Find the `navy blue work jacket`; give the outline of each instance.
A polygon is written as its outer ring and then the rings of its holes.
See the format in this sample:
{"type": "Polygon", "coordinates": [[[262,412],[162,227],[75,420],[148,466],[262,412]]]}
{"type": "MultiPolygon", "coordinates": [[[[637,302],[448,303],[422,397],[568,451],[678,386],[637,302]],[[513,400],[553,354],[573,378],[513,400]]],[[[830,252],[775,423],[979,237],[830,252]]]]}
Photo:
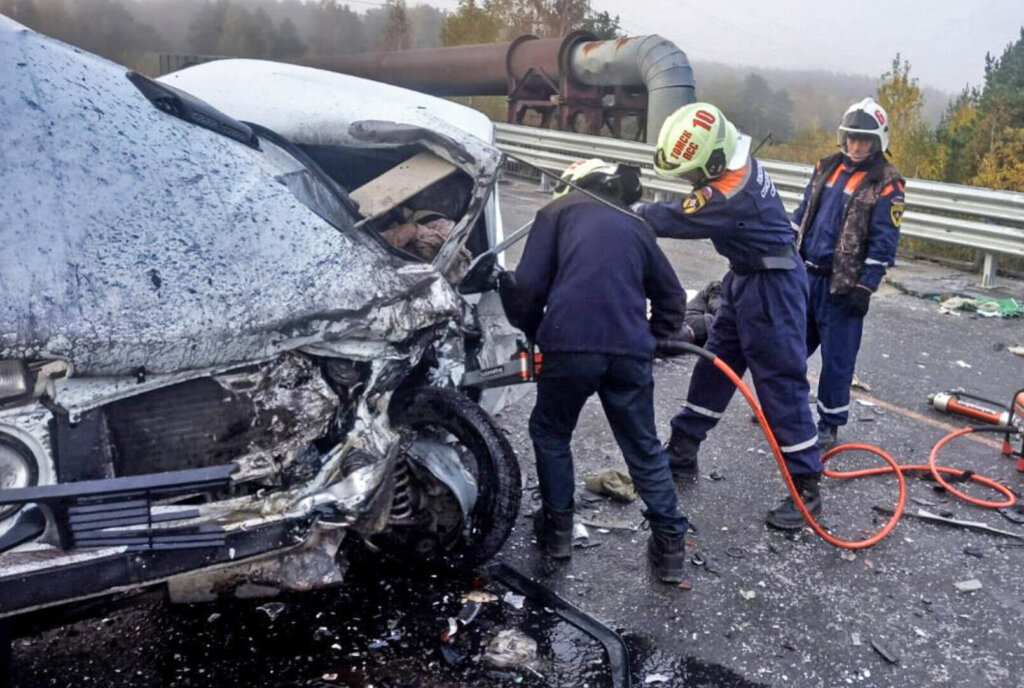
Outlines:
{"type": "Polygon", "coordinates": [[[509,317],[546,352],[580,352],[616,354],[648,359],[653,356],[656,339],[677,334],[685,314],[686,294],[669,262],[657,244],[653,233],[644,223],[575,191],[546,205],[538,213],[515,274],[518,313],[509,317]],[[650,318],[646,306],[650,300],[650,318]]]}

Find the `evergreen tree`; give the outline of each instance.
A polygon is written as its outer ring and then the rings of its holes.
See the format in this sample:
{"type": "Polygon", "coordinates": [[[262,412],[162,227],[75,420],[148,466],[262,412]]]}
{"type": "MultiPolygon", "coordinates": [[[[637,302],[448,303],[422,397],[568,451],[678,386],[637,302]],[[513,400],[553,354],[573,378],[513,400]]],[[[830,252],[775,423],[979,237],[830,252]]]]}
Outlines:
{"type": "Polygon", "coordinates": [[[1015,157],[1021,154],[1021,142],[1024,137],[1024,27],[1018,40],[1008,46],[999,59],[986,55],[985,84],[980,96],[977,115],[964,151],[965,165],[964,173],[972,183],[983,185],[998,185],[998,188],[1024,191],[1024,176],[1015,157]]]}
{"type": "Polygon", "coordinates": [[[411,29],[406,7],[405,0],[388,0],[385,9],[387,17],[381,36],[379,49],[385,51],[405,50],[411,48],[411,29]]]}
{"type": "Polygon", "coordinates": [[[496,16],[482,8],[477,6],[475,0],[460,0],[458,10],[446,18],[441,30],[441,44],[445,46],[472,44],[492,43],[498,39],[500,24],[496,16]]]}
{"type": "Polygon", "coordinates": [[[917,79],[910,76],[911,65],[897,53],[893,61],[891,70],[883,75],[878,90],[878,101],[889,115],[889,149],[894,163],[905,177],[918,177],[928,170],[930,161],[934,160],[932,134],[922,115],[923,97],[917,79]]]}

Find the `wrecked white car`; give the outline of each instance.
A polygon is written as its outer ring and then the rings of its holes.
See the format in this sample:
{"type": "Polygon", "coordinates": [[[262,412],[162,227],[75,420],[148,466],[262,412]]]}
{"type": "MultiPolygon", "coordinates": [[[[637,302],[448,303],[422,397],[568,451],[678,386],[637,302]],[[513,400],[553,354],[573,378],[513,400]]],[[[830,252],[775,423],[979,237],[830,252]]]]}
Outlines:
{"type": "MultiPolygon", "coordinates": [[[[356,105],[366,96],[312,80],[321,102],[303,101],[306,117],[263,92],[264,112],[245,106],[222,81],[223,106],[195,97],[211,79],[155,81],[0,18],[0,189],[0,294],[0,618],[128,588],[165,584],[176,599],[330,586],[343,580],[349,541],[398,559],[476,564],[497,553],[512,528],[520,500],[520,470],[508,441],[478,401],[494,411],[504,398],[498,390],[459,390],[467,372],[506,359],[515,341],[497,306],[457,292],[468,261],[502,238],[492,194],[502,156],[487,142],[431,116],[421,103],[374,114],[356,105]]],[[[225,65],[211,69],[261,98],[252,76],[225,65]]]]}

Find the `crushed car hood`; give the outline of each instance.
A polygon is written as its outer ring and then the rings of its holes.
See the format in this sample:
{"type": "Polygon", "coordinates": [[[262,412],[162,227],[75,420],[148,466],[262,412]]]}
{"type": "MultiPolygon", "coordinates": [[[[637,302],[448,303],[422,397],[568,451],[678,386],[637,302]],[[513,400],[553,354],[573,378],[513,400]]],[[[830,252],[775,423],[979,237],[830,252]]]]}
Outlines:
{"type": "Polygon", "coordinates": [[[263,359],[294,348],[334,340],[396,341],[415,329],[458,313],[457,299],[437,271],[425,265],[402,265],[349,221],[330,224],[297,200],[279,180],[280,171],[267,159],[268,143],[259,151],[159,111],[127,79],[123,67],[31,31],[0,16],[0,151],[0,227],[3,249],[0,253],[0,357],[70,359],[78,375],[120,375],[142,371],[163,373],[263,359]]]}

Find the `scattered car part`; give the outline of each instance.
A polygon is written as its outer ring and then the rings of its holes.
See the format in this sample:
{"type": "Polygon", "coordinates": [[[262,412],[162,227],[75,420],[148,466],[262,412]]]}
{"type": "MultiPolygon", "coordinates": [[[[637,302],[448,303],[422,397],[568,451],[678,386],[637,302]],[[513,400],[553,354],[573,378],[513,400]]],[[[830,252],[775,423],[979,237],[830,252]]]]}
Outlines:
{"type": "Polygon", "coordinates": [[[608,656],[613,688],[630,688],[631,684],[629,652],[621,636],[606,626],[560,597],[547,588],[519,572],[503,561],[491,566],[490,572],[499,581],[513,590],[542,606],[552,610],[564,620],[595,638],[603,645],[608,656]]]}
{"type": "Polygon", "coordinates": [[[873,638],[869,641],[873,649],[888,662],[892,664],[899,664],[900,660],[899,656],[878,639],[873,638]]]}
{"type": "MultiPolygon", "coordinates": [[[[921,520],[958,527],[970,530],[1024,540],[1024,535],[996,528],[981,522],[967,521],[944,517],[919,508],[916,512],[904,512],[904,515],[921,520]]],[[[883,514],[890,515],[894,512],[889,508],[875,505],[872,509],[883,514]]]]}
{"type": "Polygon", "coordinates": [[[503,668],[525,667],[535,660],[537,655],[537,642],[518,629],[502,629],[489,642],[483,656],[483,662],[491,666],[503,668]]]}

